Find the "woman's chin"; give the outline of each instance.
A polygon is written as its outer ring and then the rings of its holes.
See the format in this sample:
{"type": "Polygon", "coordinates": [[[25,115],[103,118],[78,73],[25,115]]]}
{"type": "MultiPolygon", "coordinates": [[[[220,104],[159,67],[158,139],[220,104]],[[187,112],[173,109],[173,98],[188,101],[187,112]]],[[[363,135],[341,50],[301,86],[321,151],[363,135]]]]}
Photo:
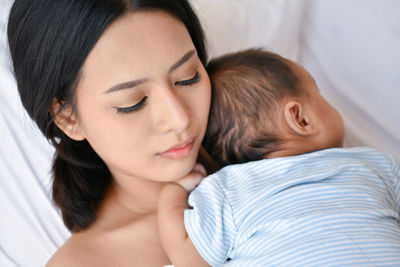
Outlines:
{"type": "Polygon", "coordinates": [[[192,159],[188,159],[183,162],[175,162],[178,164],[173,164],[169,165],[169,168],[163,169],[166,171],[161,171],[160,176],[163,176],[162,180],[166,182],[170,182],[175,181],[185,176],[191,172],[196,162],[196,158],[192,159]]]}

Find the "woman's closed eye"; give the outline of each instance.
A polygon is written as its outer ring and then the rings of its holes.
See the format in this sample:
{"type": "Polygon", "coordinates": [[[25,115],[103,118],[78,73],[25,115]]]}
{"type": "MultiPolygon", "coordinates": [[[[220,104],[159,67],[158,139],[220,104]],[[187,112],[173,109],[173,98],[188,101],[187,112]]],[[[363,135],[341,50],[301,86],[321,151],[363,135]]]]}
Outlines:
{"type": "Polygon", "coordinates": [[[145,96],[140,102],[132,106],[128,107],[116,107],[117,111],[117,113],[130,114],[128,113],[136,112],[142,109],[143,109],[146,104],[146,102],[147,96],[145,96]]]}
{"type": "MultiPolygon", "coordinates": [[[[139,111],[145,107],[146,103],[147,96],[145,96],[140,102],[132,106],[126,107],[116,107],[117,111],[117,113],[128,114],[130,113],[139,111]]],[[[199,72],[196,72],[193,78],[176,82],[175,81],[175,85],[182,86],[189,86],[196,83],[200,81],[200,76],[199,72]]]]}
{"type": "Polygon", "coordinates": [[[187,80],[183,80],[181,81],[175,82],[175,85],[181,86],[185,86],[190,85],[197,83],[200,79],[200,77],[199,72],[196,72],[193,78],[187,80]]]}

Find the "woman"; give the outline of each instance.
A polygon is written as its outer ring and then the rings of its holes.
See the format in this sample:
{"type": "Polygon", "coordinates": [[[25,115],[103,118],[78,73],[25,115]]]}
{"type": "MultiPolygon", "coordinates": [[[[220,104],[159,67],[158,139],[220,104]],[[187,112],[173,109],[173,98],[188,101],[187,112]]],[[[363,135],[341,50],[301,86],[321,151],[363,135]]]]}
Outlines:
{"type": "Polygon", "coordinates": [[[159,241],[156,222],[156,205],[159,192],[164,183],[176,180],[192,171],[197,160],[208,117],[211,94],[209,79],[203,65],[206,61],[206,53],[202,31],[197,18],[187,1],[165,0],[16,0],[10,14],[8,29],[9,44],[18,86],[23,105],[46,137],[51,140],[56,149],[53,170],[54,177],[53,198],[61,210],[65,225],[73,232],[72,236],[49,261],[48,266],[162,266],[170,263],[159,241]]]}

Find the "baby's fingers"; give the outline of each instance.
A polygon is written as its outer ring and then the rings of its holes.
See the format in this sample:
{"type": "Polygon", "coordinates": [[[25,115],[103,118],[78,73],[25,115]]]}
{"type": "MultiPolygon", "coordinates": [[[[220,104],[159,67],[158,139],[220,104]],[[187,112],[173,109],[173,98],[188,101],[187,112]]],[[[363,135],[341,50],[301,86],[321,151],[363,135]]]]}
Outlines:
{"type": "Polygon", "coordinates": [[[189,174],[182,178],[176,181],[176,183],[180,185],[188,192],[189,192],[193,191],[206,175],[207,174],[205,168],[200,164],[196,164],[192,171],[189,174]]]}
{"type": "Polygon", "coordinates": [[[203,176],[207,176],[207,172],[205,168],[202,164],[198,163],[196,163],[192,170],[192,172],[197,172],[203,175],[203,176]]]}

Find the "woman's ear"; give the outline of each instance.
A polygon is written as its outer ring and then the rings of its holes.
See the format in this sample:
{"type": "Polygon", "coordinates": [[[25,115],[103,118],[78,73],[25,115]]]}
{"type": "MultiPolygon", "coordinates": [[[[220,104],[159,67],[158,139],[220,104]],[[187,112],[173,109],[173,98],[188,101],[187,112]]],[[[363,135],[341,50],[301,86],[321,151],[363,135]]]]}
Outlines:
{"type": "Polygon", "coordinates": [[[75,115],[74,115],[72,111],[72,107],[70,106],[63,107],[61,111],[62,103],[60,103],[55,97],[51,106],[51,114],[53,118],[54,122],[57,126],[60,129],[68,136],[72,139],[77,141],[81,141],[85,139],[83,132],[80,127],[75,115]]]}
{"type": "Polygon", "coordinates": [[[304,136],[310,136],[316,134],[317,130],[313,124],[310,114],[307,114],[307,110],[302,102],[291,100],[284,105],[284,118],[287,124],[292,131],[299,135],[304,136]]]}

